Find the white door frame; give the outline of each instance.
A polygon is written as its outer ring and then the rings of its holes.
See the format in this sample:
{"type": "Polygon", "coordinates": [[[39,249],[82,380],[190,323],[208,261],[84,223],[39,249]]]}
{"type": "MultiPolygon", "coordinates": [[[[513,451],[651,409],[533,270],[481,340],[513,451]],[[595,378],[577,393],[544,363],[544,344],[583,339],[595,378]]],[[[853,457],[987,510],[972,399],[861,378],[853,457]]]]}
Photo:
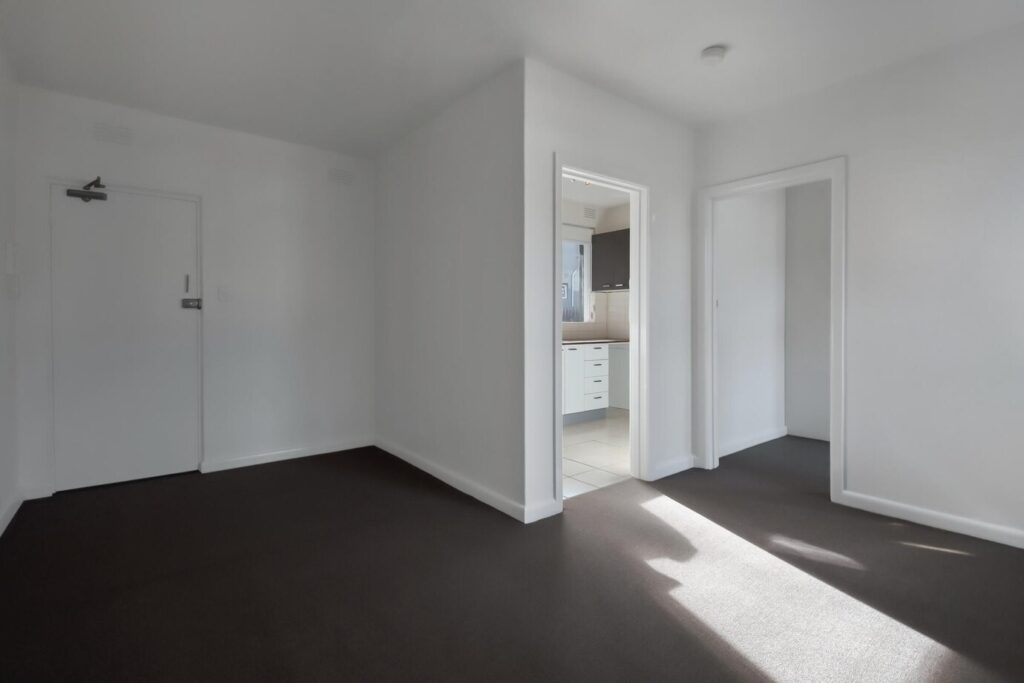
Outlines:
{"type": "MultiPolygon", "coordinates": [[[[50,402],[48,420],[49,489],[44,493],[51,496],[56,490],[57,480],[56,467],[56,419],[55,404],[56,394],[54,366],[56,349],[54,342],[54,278],[52,252],[48,256],[48,285],[50,290],[48,323],[49,329],[49,354],[50,374],[48,388],[50,402]]],[[[196,215],[196,261],[195,286],[196,298],[202,298],[204,275],[202,256],[202,202],[201,196],[106,182],[106,191],[186,201],[194,204],[196,215]]],[[[196,400],[196,408],[198,412],[197,459],[196,467],[197,471],[205,459],[204,449],[203,400],[204,391],[203,376],[203,317],[201,309],[195,312],[199,317],[197,328],[197,366],[199,391],[196,400]]],[[[48,176],[46,181],[50,195],[55,188],[66,189],[80,189],[87,180],[48,176]]],[[[49,236],[48,250],[53,249],[53,210],[51,205],[47,213],[49,236]]]]}
{"type": "Polygon", "coordinates": [[[569,177],[596,185],[622,191],[630,197],[630,288],[629,293],[630,443],[630,473],[634,477],[646,480],[651,479],[647,450],[647,405],[648,369],[647,365],[648,329],[648,271],[649,189],[643,185],[563,164],[556,155],[555,159],[554,218],[552,280],[554,332],[553,339],[554,367],[553,387],[554,405],[554,457],[553,470],[555,501],[562,502],[562,434],[563,430],[562,397],[562,304],[560,293],[562,266],[562,177],[569,177]]]}
{"type": "Polygon", "coordinates": [[[717,435],[718,417],[715,404],[718,389],[715,351],[717,339],[717,324],[714,306],[714,203],[723,199],[760,191],[780,189],[825,180],[830,181],[830,286],[830,479],[831,499],[838,500],[845,488],[845,373],[846,225],[847,161],[845,156],[830,159],[709,187],[700,191],[698,197],[699,222],[703,237],[703,280],[697,283],[698,301],[702,302],[702,316],[697,320],[704,351],[697,362],[703,377],[704,396],[698,398],[704,406],[704,449],[698,464],[708,470],[719,466],[717,435]]]}

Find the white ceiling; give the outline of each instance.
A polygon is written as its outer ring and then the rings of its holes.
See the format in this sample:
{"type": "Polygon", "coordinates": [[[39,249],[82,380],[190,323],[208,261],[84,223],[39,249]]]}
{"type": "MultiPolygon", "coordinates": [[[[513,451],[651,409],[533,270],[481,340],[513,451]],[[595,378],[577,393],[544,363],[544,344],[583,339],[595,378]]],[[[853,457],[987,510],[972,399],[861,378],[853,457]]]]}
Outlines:
{"type": "Polygon", "coordinates": [[[562,183],[562,195],[563,199],[601,208],[605,208],[628,203],[629,195],[623,191],[596,185],[588,185],[582,181],[573,181],[563,178],[562,183]]]}
{"type": "Polygon", "coordinates": [[[532,56],[635,100],[695,122],[734,116],[1024,20],[1024,2],[1017,0],[391,0],[0,0],[0,38],[19,78],[26,83],[317,146],[367,155],[442,106],[447,100],[520,56],[532,56]],[[698,62],[699,49],[720,41],[734,48],[723,65],[711,69],[698,62]]]}

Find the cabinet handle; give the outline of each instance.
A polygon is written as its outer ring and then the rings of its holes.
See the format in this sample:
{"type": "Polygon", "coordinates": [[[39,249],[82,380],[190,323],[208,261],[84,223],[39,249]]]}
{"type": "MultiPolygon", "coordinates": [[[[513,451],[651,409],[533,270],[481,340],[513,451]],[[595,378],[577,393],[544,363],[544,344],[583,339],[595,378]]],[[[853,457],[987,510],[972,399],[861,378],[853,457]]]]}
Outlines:
{"type": "Polygon", "coordinates": [[[604,364],[600,363],[594,363],[594,367],[600,367],[604,364]]]}

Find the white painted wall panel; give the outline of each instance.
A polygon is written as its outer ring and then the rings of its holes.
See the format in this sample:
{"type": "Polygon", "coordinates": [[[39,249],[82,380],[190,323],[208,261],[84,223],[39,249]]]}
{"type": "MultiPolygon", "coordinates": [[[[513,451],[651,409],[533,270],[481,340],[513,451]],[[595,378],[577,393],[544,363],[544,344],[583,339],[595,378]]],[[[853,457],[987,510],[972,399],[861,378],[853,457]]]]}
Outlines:
{"type": "Polygon", "coordinates": [[[376,238],[376,281],[377,285],[376,432],[381,445],[429,472],[520,519],[523,512],[523,467],[522,298],[523,70],[518,64],[479,86],[389,149],[379,161],[379,219],[376,238]]]}
{"type": "Polygon", "coordinates": [[[849,157],[847,260],[847,489],[927,512],[932,520],[937,512],[989,526],[994,535],[1024,543],[1024,497],[1019,493],[1024,474],[1024,423],[1020,419],[1024,381],[1024,289],[1022,285],[1024,193],[1024,94],[1018,66],[1024,62],[1024,29],[1018,28],[837,87],[752,117],[715,126],[702,135],[700,166],[704,184],[723,182],[839,155],[849,157]]]}
{"type": "Polygon", "coordinates": [[[13,257],[8,251],[13,249],[15,214],[15,151],[18,87],[1,51],[0,54],[0,533],[19,500],[18,485],[15,429],[14,312],[15,279],[7,271],[13,257]]]}
{"type": "Polygon", "coordinates": [[[50,279],[47,177],[84,181],[100,174],[107,183],[201,196],[204,308],[203,312],[204,468],[249,463],[253,457],[324,452],[373,441],[373,170],[366,162],[329,152],[33,88],[21,88],[18,155],[18,237],[21,275],[17,322],[18,433],[22,481],[32,494],[46,494],[53,482],[50,383],[50,279]]]}
{"type": "Polygon", "coordinates": [[[785,348],[786,424],[789,434],[822,440],[829,440],[830,282],[830,186],[828,182],[818,182],[785,189],[786,223],[786,299],[785,348]]]}
{"type": "Polygon", "coordinates": [[[786,196],[783,190],[761,192],[718,200],[714,206],[714,291],[717,302],[716,312],[717,430],[719,455],[726,455],[781,436],[785,429],[785,362],[786,196]]]}

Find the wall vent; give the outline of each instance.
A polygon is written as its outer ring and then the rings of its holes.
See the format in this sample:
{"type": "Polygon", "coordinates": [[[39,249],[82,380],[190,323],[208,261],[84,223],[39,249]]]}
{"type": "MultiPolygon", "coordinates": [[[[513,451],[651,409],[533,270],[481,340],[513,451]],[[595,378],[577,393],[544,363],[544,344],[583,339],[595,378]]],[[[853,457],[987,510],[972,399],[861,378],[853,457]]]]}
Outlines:
{"type": "Polygon", "coordinates": [[[597,216],[597,208],[593,206],[583,206],[583,218],[590,220],[596,220],[597,216]]]}
{"type": "Polygon", "coordinates": [[[133,130],[126,126],[113,124],[102,122],[94,123],[94,138],[101,142],[128,145],[132,144],[133,140],[133,130]]]}

